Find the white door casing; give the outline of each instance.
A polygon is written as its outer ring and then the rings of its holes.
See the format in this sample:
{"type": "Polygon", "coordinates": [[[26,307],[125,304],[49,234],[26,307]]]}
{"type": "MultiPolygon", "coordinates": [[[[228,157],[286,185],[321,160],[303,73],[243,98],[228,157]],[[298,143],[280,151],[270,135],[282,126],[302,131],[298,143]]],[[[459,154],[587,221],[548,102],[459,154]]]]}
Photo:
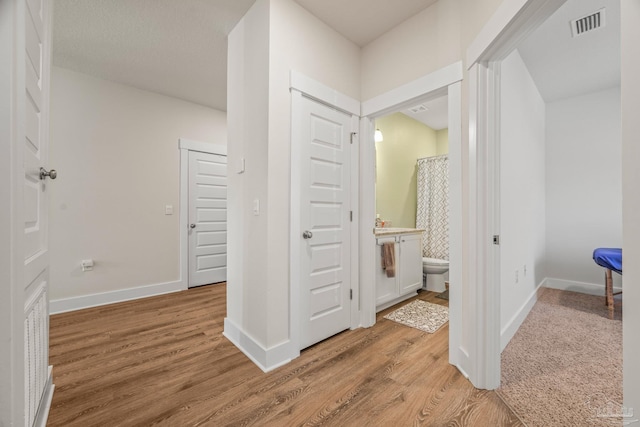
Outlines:
{"type": "Polygon", "coordinates": [[[188,243],[189,261],[189,287],[198,286],[226,281],[227,249],[227,156],[195,151],[189,151],[188,214],[189,218],[188,243]]]}
{"type": "Polygon", "coordinates": [[[467,52],[469,92],[469,178],[475,185],[469,186],[469,231],[468,276],[471,283],[468,298],[472,303],[469,315],[474,327],[470,332],[477,337],[469,348],[473,361],[471,380],[477,388],[496,389],[500,383],[500,309],[499,252],[492,243],[493,234],[499,234],[499,149],[499,89],[500,85],[499,64],[520,42],[558,9],[567,0],[518,0],[502,3],[471,44],[467,52]]]}
{"type": "Polygon", "coordinates": [[[300,289],[301,323],[300,348],[304,348],[349,328],[351,317],[350,301],[351,285],[350,245],[351,237],[351,209],[350,170],[352,119],[350,115],[304,97],[301,103],[301,117],[302,123],[300,137],[294,144],[300,144],[300,182],[302,190],[300,200],[300,226],[304,231],[299,237],[303,242],[300,257],[300,289]]]}
{"type": "MultiPolygon", "coordinates": [[[[462,286],[450,286],[449,312],[450,316],[449,335],[449,362],[454,365],[467,377],[472,369],[469,352],[463,337],[463,327],[468,328],[470,318],[462,311],[468,311],[468,306],[463,310],[463,288],[465,284],[463,277],[466,266],[462,256],[463,249],[462,234],[463,223],[462,164],[461,83],[463,75],[462,62],[459,61],[362,103],[362,114],[360,155],[361,167],[359,172],[360,186],[360,278],[363,284],[374,282],[376,264],[375,239],[371,231],[374,227],[375,219],[375,180],[374,119],[446,94],[448,98],[449,134],[450,230],[449,239],[450,283],[458,283],[462,286]]],[[[363,326],[373,326],[376,318],[375,310],[376,302],[375,288],[363,286],[361,290],[361,309],[363,326]]]]}
{"type": "MultiPolygon", "coordinates": [[[[290,272],[289,276],[290,344],[288,352],[291,359],[298,357],[303,346],[301,335],[303,314],[301,304],[303,297],[300,283],[302,263],[300,258],[308,243],[301,237],[304,231],[301,213],[301,203],[302,193],[307,190],[300,179],[303,168],[307,166],[301,162],[302,138],[304,119],[302,106],[306,98],[310,98],[332,108],[343,112],[351,117],[351,129],[357,130],[359,126],[360,102],[292,69],[290,77],[292,126],[291,133],[291,176],[290,249],[289,260],[290,272]]],[[[359,188],[358,184],[359,162],[357,155],[351,155],[348,167],[350,174],[350,203],[353,214],[352,230],[358,230],[360,225],[359,216],[359,188]]],[[[350,328],[362,326],[362,314],[360,302],[361,291],[358,268],[350,268],[351,290],[353,294],[350,304],[351,319],[350,328]]],[[[350,266],[357,266],[359,257],[359,232],[353,231],[350,237],[350,266]]],[[[356,133],[350,140],[353,153],[357,153],[360,138],[356,133]]]]}
{"type": "Polygon", "coordinates": [[[49,284],[48,223],[48,189],[56,175],[54,171],[47,172],[49,133],[50,43],[50,3],[45,0],[28,0],[25,9],[25,37],[26,59],[23,94],[24,98],[24,131],[25,138],[23,148],[24,176],[24,287],[24,339],[25,425],[29,426],[41,423],[46,417],[52,395],[52,378],[49,364],[49,309],[48,292],[49,284]]]}

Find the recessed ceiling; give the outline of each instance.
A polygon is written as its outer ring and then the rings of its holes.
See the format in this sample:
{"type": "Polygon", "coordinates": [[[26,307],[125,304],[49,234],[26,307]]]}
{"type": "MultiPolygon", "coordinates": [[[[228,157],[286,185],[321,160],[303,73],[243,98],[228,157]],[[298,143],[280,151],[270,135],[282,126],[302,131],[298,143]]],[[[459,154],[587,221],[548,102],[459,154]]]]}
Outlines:
{"type": "Polygon", "coordinates": [[[547,102],[605,89],[620,85],[620,0],[569,0],[562,6],[518,47],[520,54],[537,86],[542,97],[547,102]],[[585,16],[597,11],[606,7],[606,26],[586,32],[576,37],[572,37],[571,21],[585,16]]]}
{"type": "Polygon", "coordinates": [[[189,101],[221,110],[226,111],[227,35],[256,0],[55,0],[54,5],[53,28],[53,64],[105,79],[189,101]]]}
{"type": "Polygon", "coordinates": [[[362,47],[366,45],[380,36],[419,12],[436,3],[439,0],[309,0],[294,0],[322,21],[353,42],[362,47]]]}

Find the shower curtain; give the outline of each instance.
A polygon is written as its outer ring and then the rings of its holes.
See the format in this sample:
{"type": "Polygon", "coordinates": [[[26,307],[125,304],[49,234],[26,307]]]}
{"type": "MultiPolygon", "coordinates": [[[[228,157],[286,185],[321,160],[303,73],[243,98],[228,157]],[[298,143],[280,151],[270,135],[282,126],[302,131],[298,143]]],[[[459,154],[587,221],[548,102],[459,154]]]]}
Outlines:
{"type": "Polygon", "coordinates": [[[425,230],[422,237],[422,251],[423,257],[428,257],[449,260],[449,192],[448,155],[442,155],[418,160],[417,191],[417,206],[416,227],[425,230]]]}

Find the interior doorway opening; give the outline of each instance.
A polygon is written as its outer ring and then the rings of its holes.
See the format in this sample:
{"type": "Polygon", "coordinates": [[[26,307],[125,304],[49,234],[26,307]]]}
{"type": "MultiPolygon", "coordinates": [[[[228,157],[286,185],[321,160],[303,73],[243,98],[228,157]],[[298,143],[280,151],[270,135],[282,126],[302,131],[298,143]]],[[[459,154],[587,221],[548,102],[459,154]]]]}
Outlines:
{"type": "MultiPolygon", "coordinates": [[[[451,283],[462,283],[462,174],[461,125],[461,95],[462,63],[455,63],[406,85],[363,103],[362,111],[360,157],[361,161],[361,205],[360,220],[361,224],[360,241],[361,254],[360,271],[362,283],[375,283],[377,265],[376,256],[378,249],[376,238],[375,222],[377,214],[376,203],[376,152],[374,138],[376,131],[376,121],[390,114],[446,97],[448,122],[450,204],[449,213],[450,226],[449,245],[450,270],[449,277],[451,283]]],[[[461,343],[462,313],[462,288],[458,286],[451,288],[449,303],[450,326],[449,333],[449,361],[464,373],[466,363],[460,360],[469,358],[460,347],[461,343]]],[[[375,287],[363,287],[361,296],[362,306],[363,326],[372,326],[375,322],[375,314],[378,307],[375,287]]]]}
{"type": "MultiPolygon", "coordinates": [[[[447,291],[449,279],[449,238],[448,109],[448,99],[446,95],[375,119],[376,180],[376,221],[377,253],[381,252],[383,240],[394,237],[400,245],[400,252],[397,258],[399,282],[396,286],[381,273],[381,263],[376,262],[376,311],[407,297],[414,296],[416,283],[419,289],[427,290],[441,294],[447,291]],[[402,244],[414,239],[418,241],[414,250],[410,251],[402,244]],[[404,234],[392,234],[400,231],[404,234]],[[405,266],[412,271],[405,271],[405,266]]],[[[440,296],[445,298],[448,293],[440,296]]]]}

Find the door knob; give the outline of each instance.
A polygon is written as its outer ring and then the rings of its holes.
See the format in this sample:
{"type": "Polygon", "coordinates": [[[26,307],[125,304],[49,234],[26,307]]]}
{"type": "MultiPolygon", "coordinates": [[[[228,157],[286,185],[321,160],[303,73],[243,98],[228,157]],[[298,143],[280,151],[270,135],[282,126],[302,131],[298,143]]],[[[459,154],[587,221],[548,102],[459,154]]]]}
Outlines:
{"type": "Polygon", "coordinates": [[[305,239],[309,239],[313,237],[313,233],[312,232],[307,230],[303,232],[303,238],[305,239]]]}
{"type": "Polygon", "coordinates": [[[57,171],[53,169],[49,171],[42,167],[40,167],[40,175],[39,173],[40,180],[44,180],[46,177],[50,177],[53,180],[57,178],[57,171]]]}
{"type": "Polygon", "coordinates": [[[192,229],[196,228],[196,224],[192,223],[191,225],[190,223],[190,228],[192,229]]]}

